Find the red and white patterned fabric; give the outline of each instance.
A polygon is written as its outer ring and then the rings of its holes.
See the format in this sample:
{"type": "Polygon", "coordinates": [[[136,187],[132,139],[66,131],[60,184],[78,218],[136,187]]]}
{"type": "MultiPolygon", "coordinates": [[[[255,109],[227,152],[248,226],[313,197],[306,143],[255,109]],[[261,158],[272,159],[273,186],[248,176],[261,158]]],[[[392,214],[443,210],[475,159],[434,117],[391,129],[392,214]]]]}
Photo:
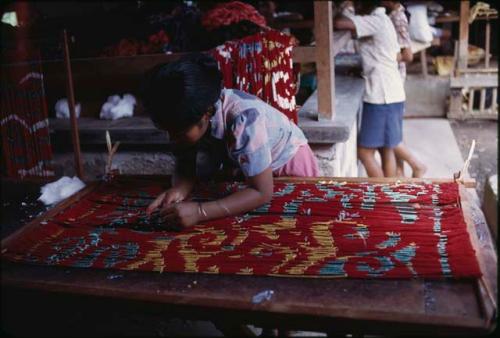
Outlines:
{"type": "Polygon", "coordinates": [[[219,68],[223,75],[223,84],[224,88],[241,90],[256,96],[282,112],[291,120],[297,123],[297,113],[295,97],[296,89],[296,84],[292,58],[293,38],[289,35],[273,30],[268,30],[237,40],[229,41],[211,50],[211,55],[217,60],[219,68]]]}

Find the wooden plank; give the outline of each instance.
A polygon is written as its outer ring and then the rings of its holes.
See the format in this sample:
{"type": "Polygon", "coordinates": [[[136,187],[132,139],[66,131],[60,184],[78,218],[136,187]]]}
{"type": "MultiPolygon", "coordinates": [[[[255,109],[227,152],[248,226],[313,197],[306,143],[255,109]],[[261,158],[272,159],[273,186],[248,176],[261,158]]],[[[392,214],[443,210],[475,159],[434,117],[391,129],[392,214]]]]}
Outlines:
{"type": "Polygon", "coordinates": [[[468,51],[469,29],[469,21],[468,23],[470,8],[470,1],[460,1],[460,10],[459,33],[458,65],[457,69],[466,69],[468,64],[468,51]]]}
{"type": "Polygon", "coordinates": [[[335,85],[334,62],[333,39],[333,26],[332,1],[314,1],[314,18],[315,24],[314,28],[316,44],[316,62],[318,89],[318,103],[319,119],[328,120],[333,120],[335,113],[335,85]]]}
{"type": "Polygon", "coordinates": [[[470,118],[477,119],[494,120],[498,120],[498,113],[496,112],[488,112],[482,113],[478,110],[474,110],[470,113],[468,113],[462,117],[465,119],[470,118]]]}
{"type": "MultiPolygon", "coordinates": [[[[458,22],[460,21],[460,17],[456,15],[452,15],[448,16],[440,16],[436,17],[435,22],[438,23],[445,23],[458,22]]],[[[487,20],[498,19],[498,15],[491,15],[489,16],[477,16],[474,21],[483,20],[487,20]]]]}
{"type": "Polygon", "coordinates": [[[318,100],[317,90],[312,93],[298,112],[298,126],[302,129],[310,144],[330,144],[347,141],[352,132],[355,132],[357,125],[357,118],[361,109],[363,92],[364,92],[364,83],[363,79],[348,76],[336,75],[335,86],[335,115],[334,120],[330,121],[322,120],[318,121],[318,100]]]}
{"type": "MultiPolygon", "coordinates": [[[[309,318],[308,323],[300,322],[305,325],[296,329],[313,328],[325,330],[335,328],[342,323],[349,323],[343,328],[350,331],[364,323],[364,331],[384,333],[410,329],[414,332],[431,332],[438,329],[444,332],[456,332],[462,330],[479,333],[485,331],[484,322],[479,311],[474,308],[466,308],[464,303],[457,309],[449,306],[450,313],[426,313],[423,304],[422,280],[367,280],[280,278],[249,276],[219,276],[200,274],[151,273],[132,271],[119,271],[123,278],[112,280],[107,278],[113,272],[97,269],[57,269],[53,267],[27,266],[8,264],[2,268],[5,273],[2,282],[3,287],[14,286],[19,288],[41,290],[69,294],[76,294],[91,297],[104,297],[171,306],[189,306],[194,309],[203,307],[213,314],[223,310],[234,311],[247,311],[247,322],[253,322],[258,313],[270,317],[281,316],[284,324],[292,318],[309,318]],[[274,290],[272,301],[255,304],[251,302],[252,296],[263,290],[274,290]],[[398,327],[396,331],[387,328],[393,326],[398,327]],[[315,325],[318,320],[324,321],[319,325],[315,325]]],[[[454,288],[453,297],[447,299],[452,303],[456,300],[461,301],[460,288],[454,288]]],[[[469,287],[461,289],[471,295],[469,287]]],[[[452,287],[455,283],[449,282],[452,287]]]]}
{"type": "Polygon", "coordinates": [[[54,206],[46,212],[38,217],[35,218],[25,225],[16,231],[6,238],[1,240],[1,247],[7,246],[10,242],[14,240],[20,235],[39,225],[43,221],[54,216],[72,204],[76,202],[92,191],[98,186],[98,182],[91,182],[84,188],[65,200],[62,201],[54,206]]]}
{"type": "Polygon", "coordinates": [[[72,73],[69,49],[67,34],[66,30],[63,30],[64,57],[66,73],[67,85],[67,94],[70,117],[71,130],[73,146],[75,166],[75,171],[77,175],[80,179],[84,178],[79,137],[78,132],[78,126],[76,118],[75,105],[75,97],[74,93],[72,73]]]}
{"type": "Polygon", "coordinates": [[[467,74],[468,73],[498,73],[498,68],[470,68],[466,69],[463,69],[457,70],[457,73],[467,74]]]}
{"type": "MultiPolygon", "coordinates": [[[[293,48],[292,53],[292,58],[294,63],[303,63],[316,62],[316,46],[298,46],[293,48]]],[[[350,41],[352,37],[350,31],[333,31],[333,56],[335,57],[346,44],[350,41]]]]}
{"type": "Polygon", "coordinates": [[[496,299],[498,295],[497,286],[497,267],[498,265],[496,252],[492,244],[493,243],[489,229],[483,214],[479,206],[479,201],[477,194],[474,190],[467,191],[464,187],[459,187],[463,215],[467,225],[472,245],[474,247],[480,268],[483,275],[478,282],[479,295],[487,328],[493,324],[495,319],[497,307],[496,299]]]}
{"type": "Polygon", "coordinates": [[[498,74],[466,74],[464,75],[450,78],[450,88],[463,88],[474,87],[478,88],[487,87],[498,87],[498,74]]]}

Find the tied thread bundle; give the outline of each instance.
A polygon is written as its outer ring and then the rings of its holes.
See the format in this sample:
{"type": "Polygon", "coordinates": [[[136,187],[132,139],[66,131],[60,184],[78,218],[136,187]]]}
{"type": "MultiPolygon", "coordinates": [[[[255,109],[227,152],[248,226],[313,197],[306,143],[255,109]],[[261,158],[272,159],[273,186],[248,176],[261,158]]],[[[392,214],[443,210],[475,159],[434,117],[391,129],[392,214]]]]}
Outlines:
{"type": "Polygon", "coordinates": [[[39,64],[31,64],[22,66],[4,69],[2,74],[1,97],[0,130],[2,145],[2,155],[5,161],[6,176],[13,178],[38,177],[50,177],[54,175],[51,163],[52,159],[52,150],[50,142],[47,106],[43,83],[43,75],[39,64]]]}
{"type": "MultiPolygon", "coordinates": [[[[116,179],[110,182],[103,182],[101,186],[52,218],[23,234],[7,245],[2,253],[3,259],[39,264],[132,270],[286,276],[370,278],[474,278],[481,275],[460,206],[457,183],[428,184],[401,184],[275,183],[274,195],[270,203],[246,214],[210,221],[179,231],[168,231],[151,222],[145,215],[145,208],[161,190],[153,181],[122,181],[116,179]]],[[[240,183],[201,187],[195,197],[199,199],[218,198],[241,188],[240,183]]]]}
{"type": "Polygon", "coordinates": [[[242,90],[258,97],[283,113],[291,120],[297,123],[297,113],[295,97],[296,89],[295,76],[291,54],[294,42],[292,37],[274,30],[268,30],[237,40],[229,41],[211,50],[211,54],[216,60],[223,76],[223,84],[225,88],[242,90]]]}

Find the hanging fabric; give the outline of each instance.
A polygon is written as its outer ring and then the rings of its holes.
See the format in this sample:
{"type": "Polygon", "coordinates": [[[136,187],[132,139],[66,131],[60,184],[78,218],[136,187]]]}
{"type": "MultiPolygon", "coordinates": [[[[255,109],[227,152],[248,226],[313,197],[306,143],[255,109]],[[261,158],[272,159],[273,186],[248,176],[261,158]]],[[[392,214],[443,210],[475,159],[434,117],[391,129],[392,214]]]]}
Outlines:
{"type": "Polygon", "coordinates": [[[267,30],[238,40],[229,41],[210,51],[211,55],[217,60],[219,68],[223,75],[223,87],[228,88],[235,88],[257,96],[286,115],[289,119],[297,123],[297,111],[295,98],[296,84],[291,52],[294,45],[293,37],[275,30],[267,30]]]}
{"type": "MultiPolygon", "coordinates": [[[[25,35],[26,27],[22,29],[11,29],[15,43],[10,49],[5,47],[2,52],[4,60],[1,72],[1,89],[0,136],[2,140],[2,176],[19,179],[30,177],[49,177],[55,175],[51,165],[52,151],[50,142],[47,105],[43,81],[43,74],[40,62],[40,50],[31,43],[25,35]]],[[[18,2],[15,8],[18,17],[29,18],[29,3],[18,2]]]]}

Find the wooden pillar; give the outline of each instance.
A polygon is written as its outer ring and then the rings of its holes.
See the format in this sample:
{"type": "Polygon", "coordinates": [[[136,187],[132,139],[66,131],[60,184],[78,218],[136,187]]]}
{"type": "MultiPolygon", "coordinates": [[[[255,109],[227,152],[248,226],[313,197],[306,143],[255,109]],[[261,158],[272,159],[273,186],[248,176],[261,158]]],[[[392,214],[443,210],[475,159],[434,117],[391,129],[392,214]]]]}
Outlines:
{"type": "Polygon", "coordinates": [[[487,20],[486,21],[485,41],[485,68],[489,68],[490,62],[490,49],[491,31],[491,27],[489,19],[487,20]]]}
{"type": "Polygon", "coordinates": [[[467,68],[468,54],[469,27],[469,23],[470,1],[460,1],[460,10],[459,33],[459,37],[458,60],[458,68],[459,70],[467,68]]]}
{"type": "Polygon", "coordinates": [[[78,130],[77,119],[75,109],[75,101],[73,83],[71,66],[69,50],[68,39],[66,30],[63,30],[64,54],[64,58],[66,70],[67,86],[67,93],[70,116],[71,129],[75,164],[75,171],[77,175],[80,179],[83,179],[83,170],[81,158],[81,153],[78,130]]]}
{"type": "Polygon", "coordinates": [[[333,13],[331,1],[314,1],[314,30],[316,45],[316,62],[318,89],[318,116],[319,120],[333,120],[335,113],[335,86],[334,63],[333,38],[333,13]]]}
{"type": "Polygon", "coordinates": [[[420,53],[421,64],[422,68],[422,75],[426,78],[428,74],[427,60],[426,55],[426,49],[424,48],[420,53]]]}

